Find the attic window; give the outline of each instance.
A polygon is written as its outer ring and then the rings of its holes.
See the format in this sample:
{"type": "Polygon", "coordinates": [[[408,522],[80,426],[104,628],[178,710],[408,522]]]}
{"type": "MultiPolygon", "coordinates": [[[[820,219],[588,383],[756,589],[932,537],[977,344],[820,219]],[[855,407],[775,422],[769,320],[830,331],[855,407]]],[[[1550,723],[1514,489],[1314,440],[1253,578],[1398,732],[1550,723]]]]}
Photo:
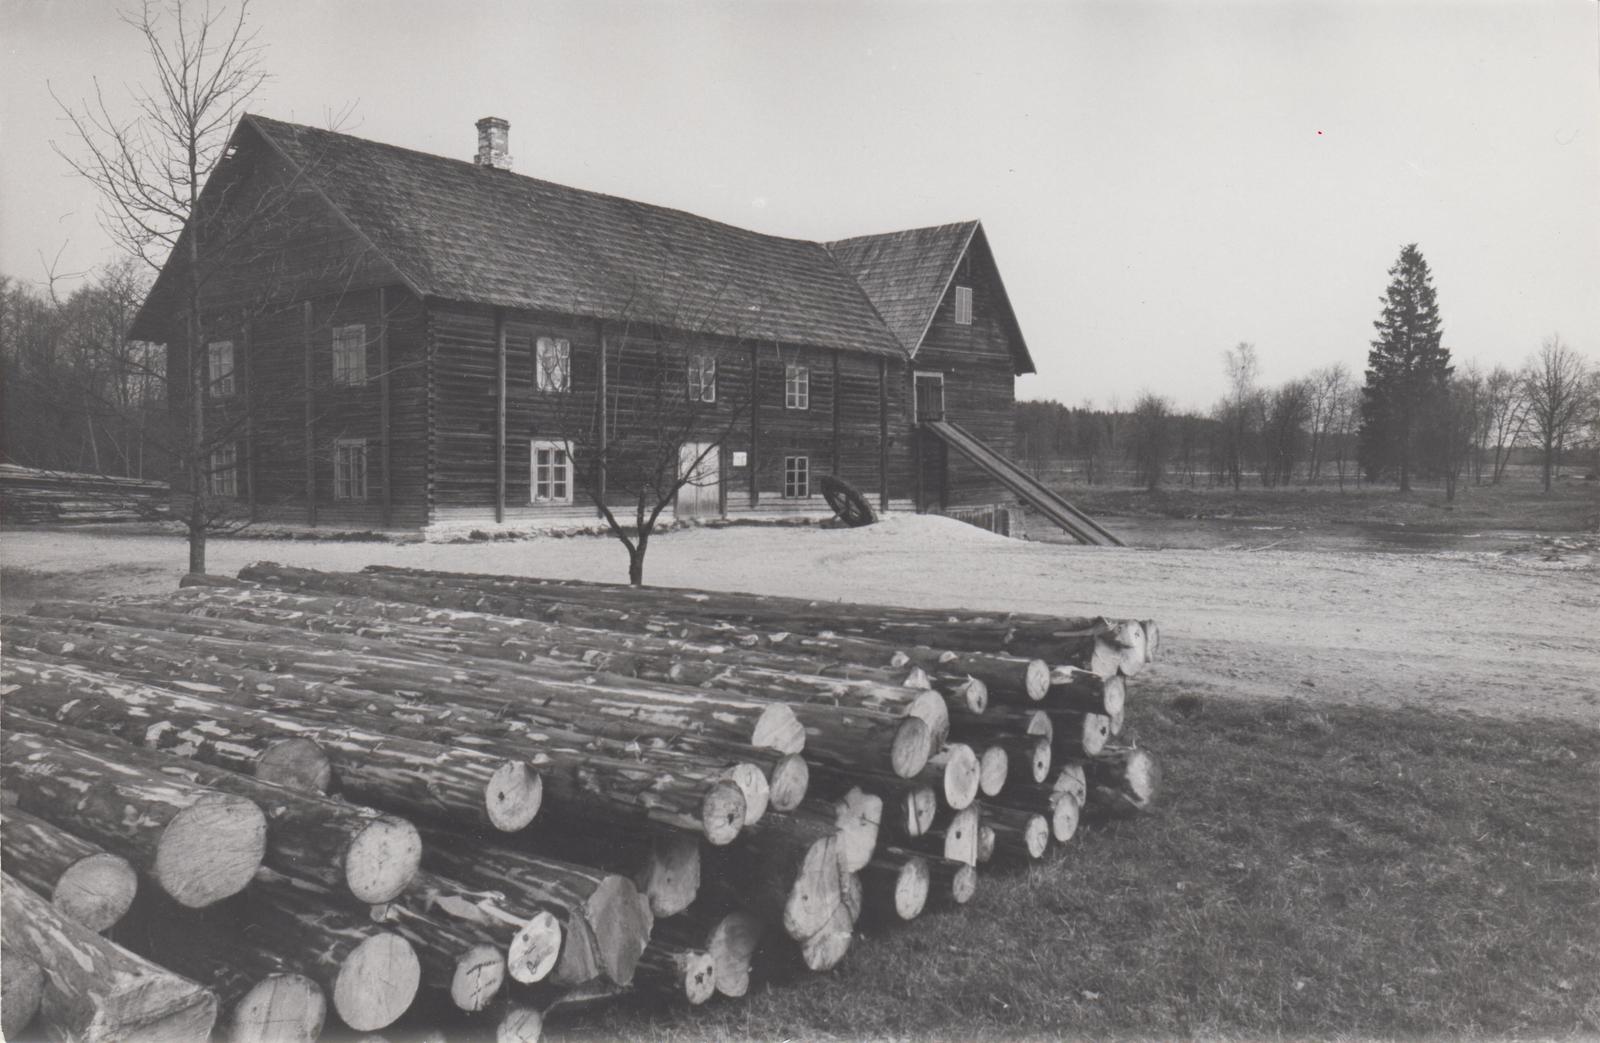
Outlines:
{"type": "Polygon", "coordinates": [[[955,286],[955,323],[962,325],[972,325],[972,288],[964,286],[955,286]]]}

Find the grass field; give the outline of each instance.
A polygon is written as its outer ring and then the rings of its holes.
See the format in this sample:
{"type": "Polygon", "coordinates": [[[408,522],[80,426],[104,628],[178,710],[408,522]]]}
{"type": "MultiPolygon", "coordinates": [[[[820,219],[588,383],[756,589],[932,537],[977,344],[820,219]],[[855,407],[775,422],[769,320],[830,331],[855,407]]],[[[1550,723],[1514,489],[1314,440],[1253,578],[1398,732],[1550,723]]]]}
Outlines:
{"type": "Polygon", "coordinates": [[[1416,1038],[1521,1038],[1600,1035],[1600,806],[1600,731],[1537,721],[1516,723],[1463,715],[1280,702],[1196,700],[1168,691],[1153,677],[1130,710],[1141,743],[1161,753],[1167,778],[1162,803],[1143,817],[1089,823],[1074,842],[1033,867],[984,874],[973,904],[858,940],[841,970],[769,987],[744,1001],[663,1014],[626,1006],[556,1021],[554,1038],[703,1039],[1416,1038]]]}
{"type": "Polygon", "coordinates": [[[1511,468],[1501,485],[1459,484],[1454,502],[1447,499],[1442,485],[1420,485],[1403,495],[1393,485],[1347,485],[1343,490],[1333,483],[1266,488],[1246,482],[1238,492],[1230,486],[1185,486],[1169,483],[1155,490],[1075,485],[1062,489],[1071,501],[1088,512],[1123,517],[1186,520],[1223,520],[1320,527],[1338,526],[1401,527],[1443,533],[1491,529],[1508,529],[1553,532],[1593,531],[1600,526],[1600,483],[1575,478],[1555,482],[1549,494],[1544,493],[1536,468],[1511,468]]]}

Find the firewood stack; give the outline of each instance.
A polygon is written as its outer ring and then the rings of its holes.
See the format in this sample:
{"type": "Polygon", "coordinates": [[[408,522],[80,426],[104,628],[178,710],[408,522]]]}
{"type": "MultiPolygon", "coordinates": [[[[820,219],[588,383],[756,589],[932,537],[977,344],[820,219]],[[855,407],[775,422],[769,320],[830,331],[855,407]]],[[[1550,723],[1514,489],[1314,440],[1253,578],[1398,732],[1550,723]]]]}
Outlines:
{"type": "Polygon", "coordinates": [[[560,1001],[635,989],[691,1004],[746,994],[754,975],[836,967],[865,923],[892,924],[971,900],[982,870],[1038,859],[1073,838],[1086,800],[1114,810],[1148,807],[1158,776],[1149,753],[1120,742],[1127,680],[1154,659],[1160,638],[1154,623],[825,603],[789,598],[383,568],[336,574],[258,563],[233,580],[193,577],[171,596],[47,602],[6,618],[0,778],[4,796],[6,1039],[38,1012],[34,1031],[91,1039],[206,1038],[213,1016],[228,1040],[311,1040],[331,1029],[490,1028],[502,1039],[537,1039],[544,1014],[560,1001]],[[69,976],[50,973],[73,952],[89,954],[69,976]],[[95,985],[110,976],[131,983],[125,994],[95,985]]]}

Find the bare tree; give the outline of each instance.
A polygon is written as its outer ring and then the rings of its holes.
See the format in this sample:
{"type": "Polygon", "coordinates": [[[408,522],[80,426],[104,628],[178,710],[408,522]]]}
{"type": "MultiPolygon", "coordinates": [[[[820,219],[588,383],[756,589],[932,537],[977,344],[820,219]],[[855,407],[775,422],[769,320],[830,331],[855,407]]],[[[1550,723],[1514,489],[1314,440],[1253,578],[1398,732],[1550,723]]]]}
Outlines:
{"type": "Polygon", "coordinates": [[[1553,475],[1566,440],[1582,417],[1588,404],[1589,378],[1584,358],[1565,345],[1557,334],[1545,339],[1538,354],[1529,360],[1524,371],[1523,382],[1528,403],[1530,429],[1542,451],[1543,489],[1550,493],[1553,475]]]}
{"type": "Polygon", "coordinates": [[[1218,466],[1223,475],[1234,484],[1236,492],[1242,485],[1243,476],[1253,456],[1259,436],[1262,398],[1257,382],[1259,371],[1259,358],[1253,345],[1245,341],[1222,353],[1228,381],[1228,391],[1214,413],[1218,422],[1218,466]]]}
{"type": "Polygon", "coordinates": [[[1351,385],[1350,371],[1341,362],[1314,371],[1309,379],[1310,439],[1308,478],[1312,483],[1320,479],[1322,465],[1328,450],[1341,400],[1351,385]]]}
{"type": "Polygon", "coordinates": [[[1483,394],[1486,419],[1484,439],[1493,455],[1490,464],[1490,484],[1498,484],[1502,479],[1513,448],[1522,440],[1527,428],[1530,404],[1523,375],[1503,366],[1497,366],[1485,377],[1483,394]]]}
{"type": "MultiPolygon", "coordinates": [[[[252,222],[271,209],[258,203],[248,218],[228,211],[226,199],[202,210],[202,188],[224,157],[231,132],[265,78],[246,0],[234,12],[175,0],[159,7],[147,1],[124,19],[142,37],[153,83],[133,91],[130,115],[120,115],[97,80],[93,100],[74,106],[58,101],[74,132],[74,148],[56,151],[101,193],[103,227],[127,252],[159,270],[168,257],[181,250],[183,343],[178,359],[168,358],[169,398],[185,410],[181,458],[189,499],[186,519],[192,572],[205,572],[206,535],[234,511],[227,488],[237,465],[220,455],[229,435],[207,424],[206,404],[218,381],[219,361],[207,357],[208,325],[202,302],[207,273],[201,249],[217,257],[250,233],[252,222]]],[[[231,380],[232,359],[225,366],[231,380]]]]}
{"type": "MultiPolygon", "coordinates": [[[[575,490],[592,503],[611,534],[627,548],[629,583],[642,586],[647,550],[664,512],[700,488],[712,488],[722,478],[725,444],[757,403],[752,396],[751,365],[784,367],[785,359],[773,348],[757,360],[755,342],[715,322],[717,292],[704,301],[677,303],[668,314],[626,320],[608,328],[594,372],[575,377],[570,358],[559,350],[535,350],[536,384],[549,390],[550,434],[564,458],[550,460],[552,468],[570,464],[575,490]]],[[[537,500],[541,461],[534,460],[537,500]]],[[[809,397],[809,372],[803,392],[809,397]]]]}

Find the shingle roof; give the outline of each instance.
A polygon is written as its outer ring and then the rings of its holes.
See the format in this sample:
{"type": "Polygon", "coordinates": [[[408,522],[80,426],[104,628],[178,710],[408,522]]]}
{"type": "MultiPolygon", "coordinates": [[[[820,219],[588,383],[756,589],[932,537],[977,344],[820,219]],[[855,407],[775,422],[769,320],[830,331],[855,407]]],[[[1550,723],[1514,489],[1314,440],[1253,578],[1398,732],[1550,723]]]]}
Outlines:
{"type": "MultiPolygon", "coordinates": [[[[978,220],[857,237],[826,244],[830,252],[860,285],[908,355],[914,356],[926,335],[963,256],[975,249],[992,259],[984,231],[978,220]]],[[[1002,281],[997,280],[1000,303],[1010,329],[1014,374],[1035,373],[1036,369],[1002,281]]]]}
{"type": "Polygon", "coordinates": [[[848,273],[855,278],[908,355],[918,348],[959,262],[979,224],[975,220],[953,224],[856,237],[826,244],[828,249],[848,273]]]}
{"type": "Polygon", "coordinates": [[[700,330],[904,357],[905,351],[859,287],[822,244],[759,234],[684,212],[564,186],[521,175],[251,114],[243,119],[303,172],[419,293],[447,299],[599,317],[658,322],[700,330]]]}

